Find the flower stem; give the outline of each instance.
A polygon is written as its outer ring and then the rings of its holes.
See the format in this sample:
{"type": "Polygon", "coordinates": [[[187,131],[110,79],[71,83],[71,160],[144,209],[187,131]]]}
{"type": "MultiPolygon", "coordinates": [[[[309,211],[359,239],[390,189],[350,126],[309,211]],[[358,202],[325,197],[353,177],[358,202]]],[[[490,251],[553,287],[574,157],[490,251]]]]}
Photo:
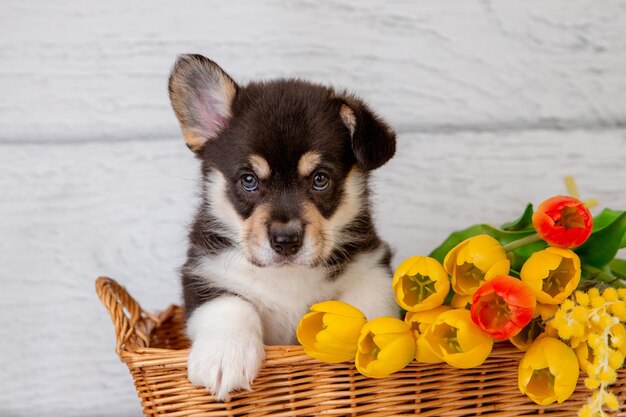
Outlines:
{"type": "Polygon", "coordinates": [[[591,275],[591,280],[603,282],[613,287],[618,288],[626,288],[626,280],[621,279],[610,274],[603,270],[593,266],[586,264],[582,264],[581,267],[582,269],[591,275]]]}
{"type": "Polygon", "coordinates": [[[504,249],[507,253],[519,248],[520,247],[534,243],[543,240],[535,233],[520,239],[511,242],[503,246],[504,249]]]}

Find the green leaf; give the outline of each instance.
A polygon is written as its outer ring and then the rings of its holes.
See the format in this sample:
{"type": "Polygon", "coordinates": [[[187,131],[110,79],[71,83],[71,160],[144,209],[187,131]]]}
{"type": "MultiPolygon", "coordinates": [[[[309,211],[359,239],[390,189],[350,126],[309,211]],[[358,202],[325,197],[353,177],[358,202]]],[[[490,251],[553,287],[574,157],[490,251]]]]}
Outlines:
{"type": "Polygon", "coordinates": [[[604,211],[594,218],[594,230],[586,242],[574,250],[579,256],[582,262],[598,268],[601,268],[610,262],[615,256],[624,243],[624,236],[626,232],[626,212],[617,212],[606,208],[604,211]]]}
{"type": "MultiPolygon", "coordinates": [[[[482,234],[486,234],[494,238],[504,245],[506,244],[533,234],[535,230],[508,231],[486,224],[479,224],[453,233],[437,248],[431,252],[429,256],[434,258],[442,263],[448,252],[461,242],[471,237],[482,234]]],[[[548,245],[544,242],[540,241],[535,243],[524,246],[514,250],[508,254],[510,260],[512,269],[519,271],[524,262],[536,251],[544,249],[548,245]]]]}
{"type": "Polygon", "coordinates": [[[593,286],[601,290],[609,286],[616,288],[622,288],[626,287],[626,281],[612,271],[608,265],[601,269],[587,264],[581,264],[581,277],[583,281],[582,281],[578,289],[585,290],[593,286]],[[598,285],[598,283],[603,284],[607,285],[598,285]]]}
{"type": "Polygon", "coordinates": [[[600,269],[590,265],[582,263],[581,266],[581,279],[587,281],[599,281],[608,282],[616,279],[616,277],[609,271],[605,268],[600,269]]]}
{"type": "MultiPolygon", "coordinates": [[[[593,218],[593,228],[594,232],[604,228],[616,220],[620,216],[626,212],[622,210],[612,210],[607,208],[601,211],[603,212],[593,218]]],[[[619,245],[620,248],[626,248],[626,233],[622,234],[622,239],[619,245]]]]}
{"type": "Polygon", "coordinates": [[[604,210],[593,218],[593,230],[596,231],[605,227],[617,219],[621,215],[625,212],[621,211],[613,210],[606,207],[604,210]]]}
{"type": "Polygon", "coordinates": [[[503,224],[501,227],[502,230],[509,231],[513,231],[530,230],[534,229],[532,224],[533,206],[531,203],[528,203],[523,213],[517,220],[503,224]]]}
{"type": "Polygon", "coordinates": [[[505,230],[486,224],[482,224],[481,227],[484,233],[489,235],[493,237],[497,240],[504,245],[509,243],[520,239],[530,235],[534,233],[534,230],[510,231],[505,230]]]}
{"type": "Polygon", "coordinates": [[[449,235],[449,237],[438,247],[431,252],[429,256],[437,260],[441,263],[443,263],[443,261],[448,252],[457,245],[468,238],[478,235],[482,233],[482,225],[474,225],[462,230],[456,231],[449,235]]]}
{"type": "MultiPolygon", "coordinates": [[[[520,271],[525,261],[535,252],[545,249],[548,245],[545,241],[541,240],[540,241],[520,247],[512,251],[507,254],[511,262],[511,270],[520,271]]],[[[534,228],[530,230],[516,231],[515,232],[502,230],[488,225],[483,225],[484,232],[498,240],[501,244],[505,245],[535,233],[534,228]]]]}
{"type": "Polygon", "coordinates": [[[626,260],[616,258],[611,261],[608,265],[613,274],[621,278],[626,278],[626,260]]]}
{"type": "Polygon", "coordinates": [[[533,205],[528,203],[522,215],[515,221],[505,223],[500,229],[494,227],[486,224],[480,224],[471,226],[465,229],[453,232],[440,246],[433,250],[429,256],[434,258],[442,263],[447,253],[457,245],[468,238],[481,234],[487,234],[495,238],[504,244],[508,243],[519,238],[524,237],[534,231],[532,224],[533,205]],[[519,235],[516,234],[510,235],[509,232],[524,232],[519,235]]]}
{"type": "MultiPolygon", "coordinates": [[[[593,222],[593,228],[594,232],[598,230],[602,229],[614,221],[626,211],[621,211],[613,210],[606,208],[601,213],[594,217],[593,222]]],[[[623,234],[619,247],[622,248],[626,247],[626,233],[623,234]]]]}

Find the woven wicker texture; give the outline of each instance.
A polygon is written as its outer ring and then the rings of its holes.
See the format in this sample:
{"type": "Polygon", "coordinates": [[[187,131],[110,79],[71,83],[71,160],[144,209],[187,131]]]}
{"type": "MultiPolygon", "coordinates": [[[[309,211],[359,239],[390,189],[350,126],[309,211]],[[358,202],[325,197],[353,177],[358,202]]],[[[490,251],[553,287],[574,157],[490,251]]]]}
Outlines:
{"type": "MultiPolygon", "coordinates": [[[[96,281],[97,293],[110,314],[114,324],[116,336],[116,350],[122,361],[126,363],[133,377],[145,414],[149,416],[258,416],[262,415],[293,416],[333,415],[338,416],[392,416],[403,415],[438,416],[499,416],[503,417],[541,415],[574,417],[590,393],[582,384],[582,377],[576,392],[566,402],[543,407],[536,405],[517,390],[517,369],[522,353],[507,343],[497,343],[487,362],[478,368],[465,370],[453,368],[444,364],[430,365],[413,362],[403,370],[383,379],[366,378],[357,372],[353,363],[326,364],[307,357],[300,346],[266,346],[267,360],[251,391],[234,394],[229,402],[216,402],[204,389],[192,386],[187,379],[187,358],[189,341],[184,334],[184,315],[181,306],[171,306],[160,314],[149,314],[114,280],[102,277],[96,281]]],[[[620,369],[618,381],[612,388],[623,405],[626,399],[626,369],[620,369]]],[[[626,416],[626,408],[622,406],[619,412],[610,416],[626,416]]]]}

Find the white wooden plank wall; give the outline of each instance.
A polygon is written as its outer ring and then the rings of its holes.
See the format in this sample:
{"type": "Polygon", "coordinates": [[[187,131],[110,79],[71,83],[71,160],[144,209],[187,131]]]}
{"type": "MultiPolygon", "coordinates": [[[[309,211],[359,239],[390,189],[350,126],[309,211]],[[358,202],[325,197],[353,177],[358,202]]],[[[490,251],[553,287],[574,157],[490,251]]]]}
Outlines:
{"type": "Polygon", "coordinates": [[[617,0],[497,1],[414,1],[338,0],[326,1],[292,0],[215,2],[200,0],[179,2],[143,0],[129,1],[60,0],[33,2],[2,0],[0,54],[2,60],[0,137],[9,140],[48,141],[171,137],[177,133],[163,86],[176,54],[195,50],[216,59],[239,80],[280,75],[300,76],[357,90],[402,130],[426,130],[479,128],[623,125],[626,119],[624,102],[626,63],[626,2],[617,0]]]}
{"type": "Polygon", "coordinates": [[[93,291],[93,279],[103,273],[117,278],[151,311],[179,301],[177,271],[185,252],[185,230],[194,206],[197,163],[183,144],[168,104],[165,83],[176,53],[200,52],[216,60],[238,80],[295,75],[357,91],[400,131],[398,156],[376,175],[377,217],[383,236],[397,249],[396,264],[406,256],[427,253],[453,230],[482,220],[498,223],[515,218],[524,205],[563,191],[562,176],[575,175],[584,198],[598,198],[602,205],[626,209],[626,0],[460,1],[243,1],[46,1],[1,0],[0,5],[0,329],[0,416],[128,416],[141,414],[130,376],[115,356],[112,324],[93,291]]]}

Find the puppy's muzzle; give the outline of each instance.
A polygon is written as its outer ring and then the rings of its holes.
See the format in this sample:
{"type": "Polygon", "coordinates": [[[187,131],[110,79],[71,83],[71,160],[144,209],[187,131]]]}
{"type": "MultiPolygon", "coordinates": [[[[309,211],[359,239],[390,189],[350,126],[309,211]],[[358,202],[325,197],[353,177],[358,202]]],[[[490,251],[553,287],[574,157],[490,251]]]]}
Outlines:
{"type": "Polygon", "coordinates": [[[281,223],[273,222],[269,228],[269,239],[272,249],[278,254],[285,257],[294,255],[301,249],[303,242],[303,230],[302,226],[294,223],[295,222],[281,223]]]}

